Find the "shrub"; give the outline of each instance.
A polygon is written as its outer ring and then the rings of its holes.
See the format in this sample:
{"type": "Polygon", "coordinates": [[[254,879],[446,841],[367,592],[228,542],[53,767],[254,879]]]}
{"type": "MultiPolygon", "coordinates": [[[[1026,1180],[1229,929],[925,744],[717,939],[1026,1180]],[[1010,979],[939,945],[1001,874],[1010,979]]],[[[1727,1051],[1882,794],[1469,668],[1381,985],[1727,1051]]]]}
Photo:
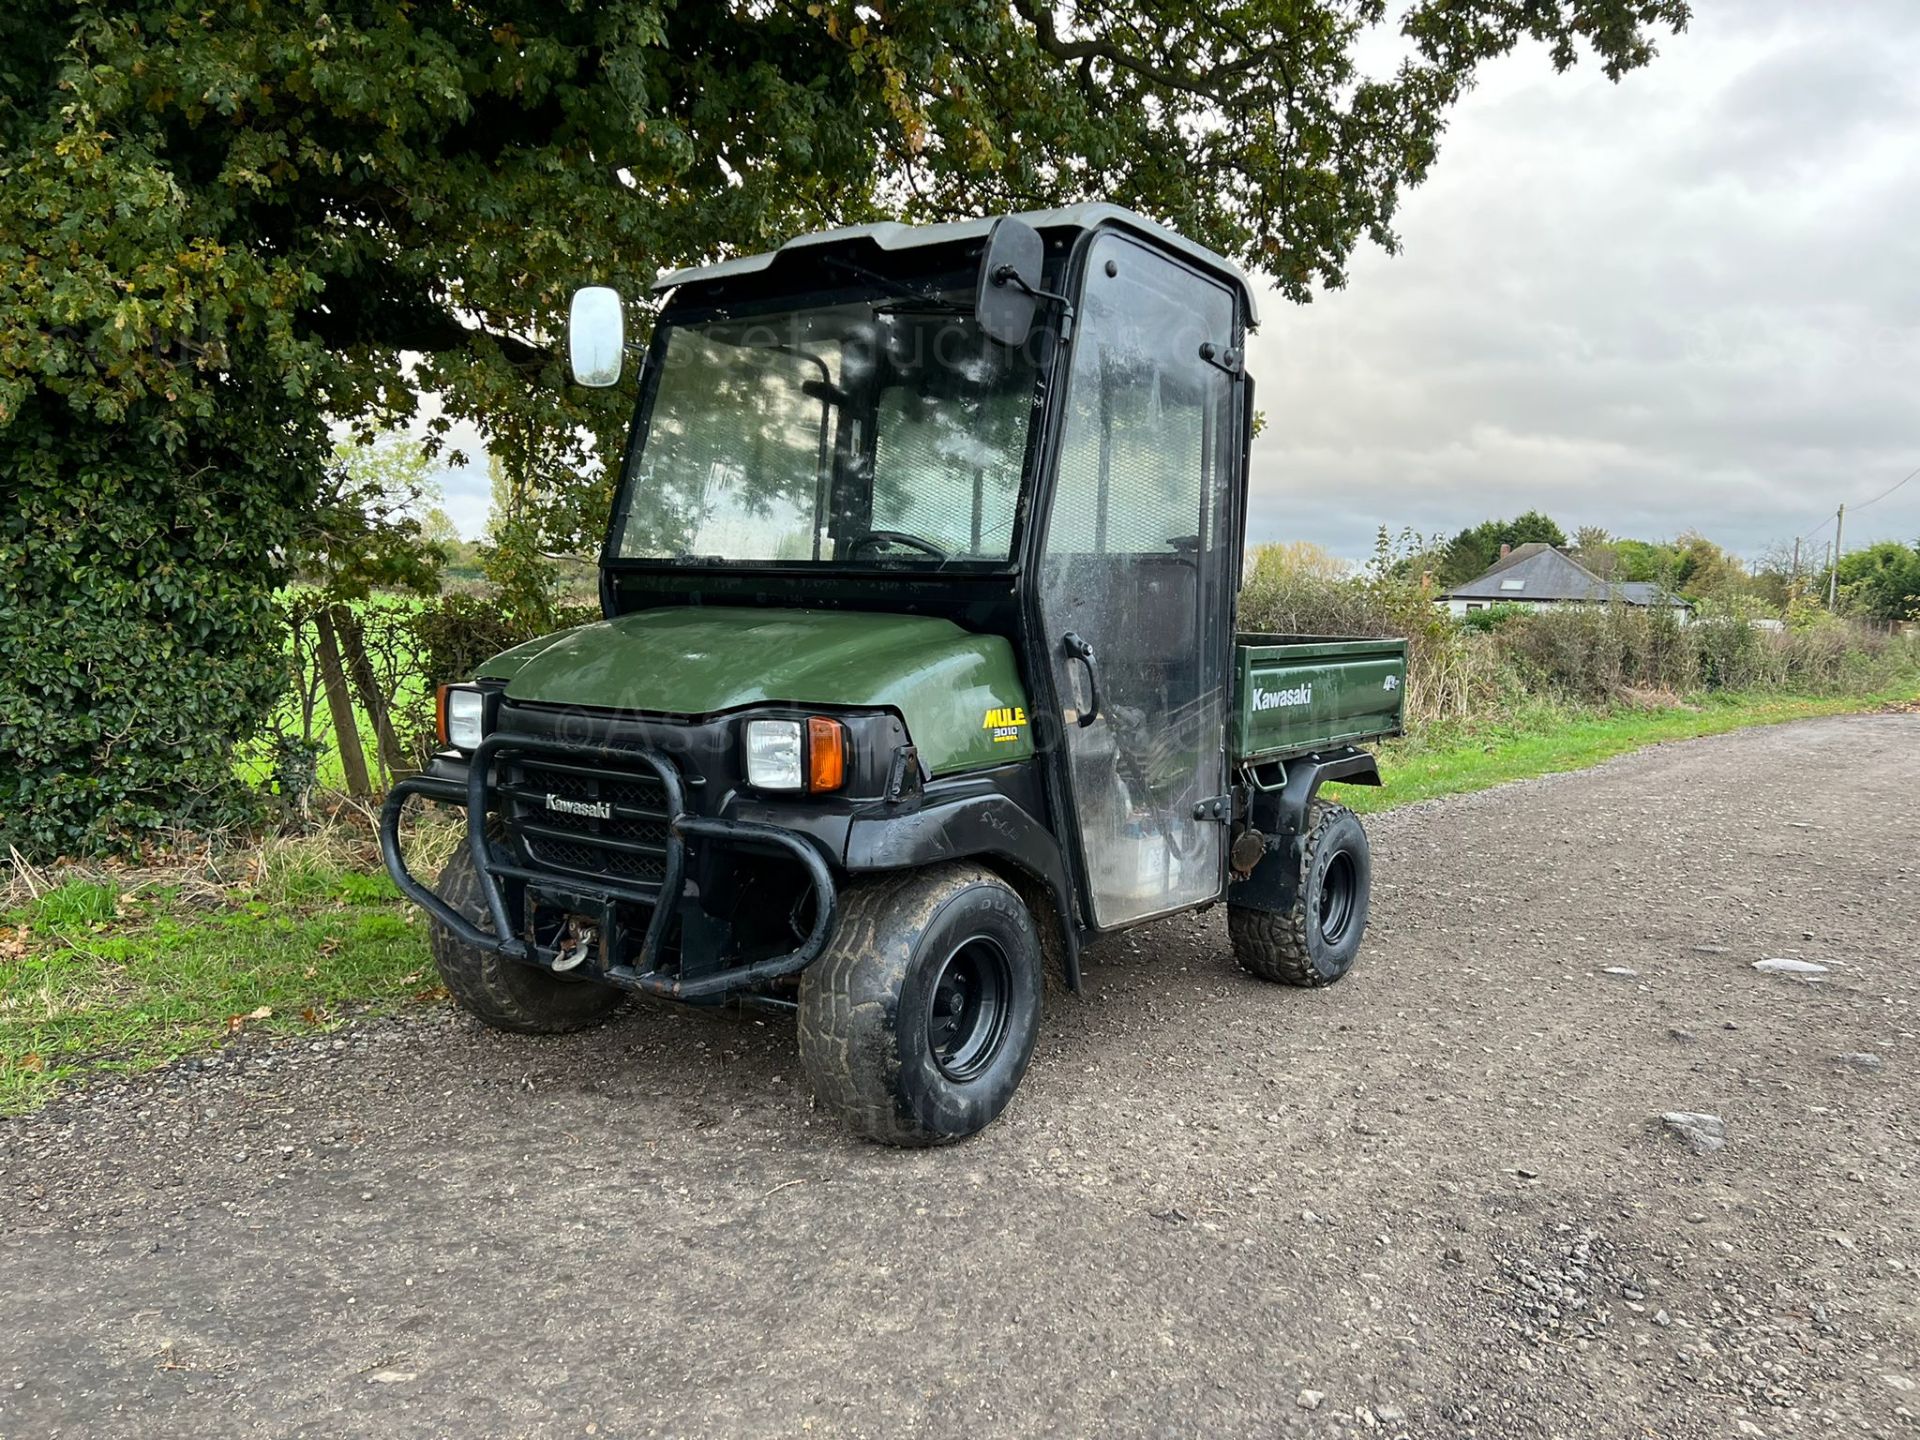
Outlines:
{"type": "Polygon", "coordinates": [[[420,665],[430,691],[438,684],[468,679],[483,662],[502,652],[544,634],[600,620],[602,612],[596,603],[557,606],[552,631],[534,632],[485,596],[448,594],[412,614],[411,623],[420,665]]]}
{"type": "Polygon", "coordinates": [[[0,854],[11,844],[30,859],[137,847],[182,826],[217,830],[252,818],[254,799],[233,775],[233,748],[263,726],[286,679],[272,596],[299,502],[311,486],[317,439],[267,415],[271,397],[234,382],[212,385],[211,413],[185,419],[158,396],[130,404],[116,426],[82,424],[63,397],[33,391],[0,435],[0,758],[0,854]]]}
{"type": "Polygon", "coordinates": [[[1701,601],[1688,634],[1696,659],[1700,685],[1710,689],[1744,690],[1779,683],[1785,678],[1769,643],[1771,636],[1751,623],[1760,613],[1753,605],[1736,602],[1725,604],[1701,601]]]}
{"type": "Polygon", "coordinates": [[[1771,690],[1819,693],[1881,689],[1914,670],[1920,652],[1866,627],[1828,616],[1802,617],[1795,628],[1783,632],[1755,627],[1753,606],[1736,602],[1729,605],[1702,604],[1692,623],[1682,626],[1672,611],[1621,606],[1570,606],[1517,618],[1497,631],[1505,663],[1515,668],[1526,689],[1551,692],[1583,701],[1605,703],[1628,691],[1771,690]]]}
{"type": "MultiPolygon", "coordinates": [[[[423,757],[432,749],[434,691],[438,685],[468,679],[487,659],[538,636],[522,619],[487,596],[451,592],[412,613],[410,623],[416,664],[424,683],[407,716],[407,734],[417,754],[423,757]]],[[[552,612],[556,630],[570,628],[602,618],[598,604],[559,605],[552,612]]]]}
{"type": "Polygon", "coordinates": [[[1885,688],[1920,666],[1920,649],[1868,627],[1827,615],[1809,618],[1786,632],[1765,637],[1776,677],[1772,683],[1813,693],[1885,688]]]}
{"type": "Polygon", "coordinates": [[[1469,611],[1459,621],[1461,628],[1482,633],[1491,633],[1505,623],[1532,613],[1531,607],[1509,603],[1497,603],[1482,609],[1469,611]]]}
{"type": "Polygon", "coordinates": [[[312,795],[319,782],[319,763],[327,748],[321,741],[277,733],[269,743],[268,785],[271,792],[278,797],[287,814],[306,814],[312,795]]]}
{"type": "Polygon", "coordinates": [[[1512,619],[1496,632],[1504,663],[1512,667],[1523,687],[1589,702],[1605,702],[1627,690],[1689,690],[1698,684],[1698,666],[1684,630],[1673,611],[1614,605],[1572,605],[1542,609],[1512,619]]]}
{"type": "Polygon", "coordinates": [[[1383,528],[1377,537],[1374,556],[1355,573],[1343,574],[1318,564],[1297,564],[1298,550],[1268,545],[1254,550],[1238,603],[1240,629],[1290,635],[1405,638],[1409,647],[1406,706],[1410,717],[1422,721],[1464,717],[1495,693],[1494,653],[1479,635],[1463,631],[1436,605],[1432,585],[1407,562],[1424,548],[1411,531],[1394,538],[1383,528]]]}

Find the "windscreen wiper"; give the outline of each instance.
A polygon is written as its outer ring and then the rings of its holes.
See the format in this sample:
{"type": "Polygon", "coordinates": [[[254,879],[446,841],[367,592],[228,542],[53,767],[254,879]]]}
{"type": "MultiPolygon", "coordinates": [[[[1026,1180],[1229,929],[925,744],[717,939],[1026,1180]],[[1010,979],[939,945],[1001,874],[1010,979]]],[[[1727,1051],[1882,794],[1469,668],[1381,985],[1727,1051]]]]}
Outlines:
{"type": "MultiPolygon", "coordinates": [[[[935,292],[918,289],[908,284],[837,256],[827,255],[820,258],[825,266],[850,274],[875,285],[902,299],[912,301],[922,307],[970,313],[972,307],[935,292]]],[[[880,310],[898,307],[875,307],[880,310]]]]}

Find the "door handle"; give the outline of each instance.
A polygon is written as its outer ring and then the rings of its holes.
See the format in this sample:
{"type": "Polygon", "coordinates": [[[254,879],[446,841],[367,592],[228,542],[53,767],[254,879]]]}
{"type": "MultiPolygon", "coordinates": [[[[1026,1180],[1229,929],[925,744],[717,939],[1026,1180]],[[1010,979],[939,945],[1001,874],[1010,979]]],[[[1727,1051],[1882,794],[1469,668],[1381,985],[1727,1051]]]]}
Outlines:
{"type": "Polygon", "coordinates": [[[1094,648],[1076,632],[1065,632],[1061,642],[1063,651],[1069,658],[1081,661],[1085,667],[1089,684],[1089,707],[1076,716],[1076,723],[1081,727],[1090,726],[1099,716],[1102,709],[1102,698],[1098,668],[1094,648]]]}

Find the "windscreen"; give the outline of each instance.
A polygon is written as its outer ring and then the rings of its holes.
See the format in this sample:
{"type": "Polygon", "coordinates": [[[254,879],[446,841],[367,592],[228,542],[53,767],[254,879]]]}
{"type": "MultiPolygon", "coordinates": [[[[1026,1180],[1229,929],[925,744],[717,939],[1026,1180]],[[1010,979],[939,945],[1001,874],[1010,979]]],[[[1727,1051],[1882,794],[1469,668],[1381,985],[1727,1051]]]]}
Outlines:
{"type": "Polygon", "coordinates": [[[654,353],[658,370],[643,444],[626,477],[618,557],[713,563],[936,567],[956,563],[1004,563],[1010,558],[1035,385],[1032,356],[986,338],[956,293],[895,295],[669,325],[654,353]]]}

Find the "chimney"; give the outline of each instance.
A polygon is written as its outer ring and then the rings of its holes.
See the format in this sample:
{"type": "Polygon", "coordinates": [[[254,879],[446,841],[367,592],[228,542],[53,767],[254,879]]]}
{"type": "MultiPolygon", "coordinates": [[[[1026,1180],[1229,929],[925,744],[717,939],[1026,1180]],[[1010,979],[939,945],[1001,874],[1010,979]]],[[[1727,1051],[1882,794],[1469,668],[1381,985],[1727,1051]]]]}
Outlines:
{"type": "Polygon", "coordinates": [[[1500,548],[1500,559],[1508,558],[1512,548],[1511,544],[1503,542],[1500,548]]]}

